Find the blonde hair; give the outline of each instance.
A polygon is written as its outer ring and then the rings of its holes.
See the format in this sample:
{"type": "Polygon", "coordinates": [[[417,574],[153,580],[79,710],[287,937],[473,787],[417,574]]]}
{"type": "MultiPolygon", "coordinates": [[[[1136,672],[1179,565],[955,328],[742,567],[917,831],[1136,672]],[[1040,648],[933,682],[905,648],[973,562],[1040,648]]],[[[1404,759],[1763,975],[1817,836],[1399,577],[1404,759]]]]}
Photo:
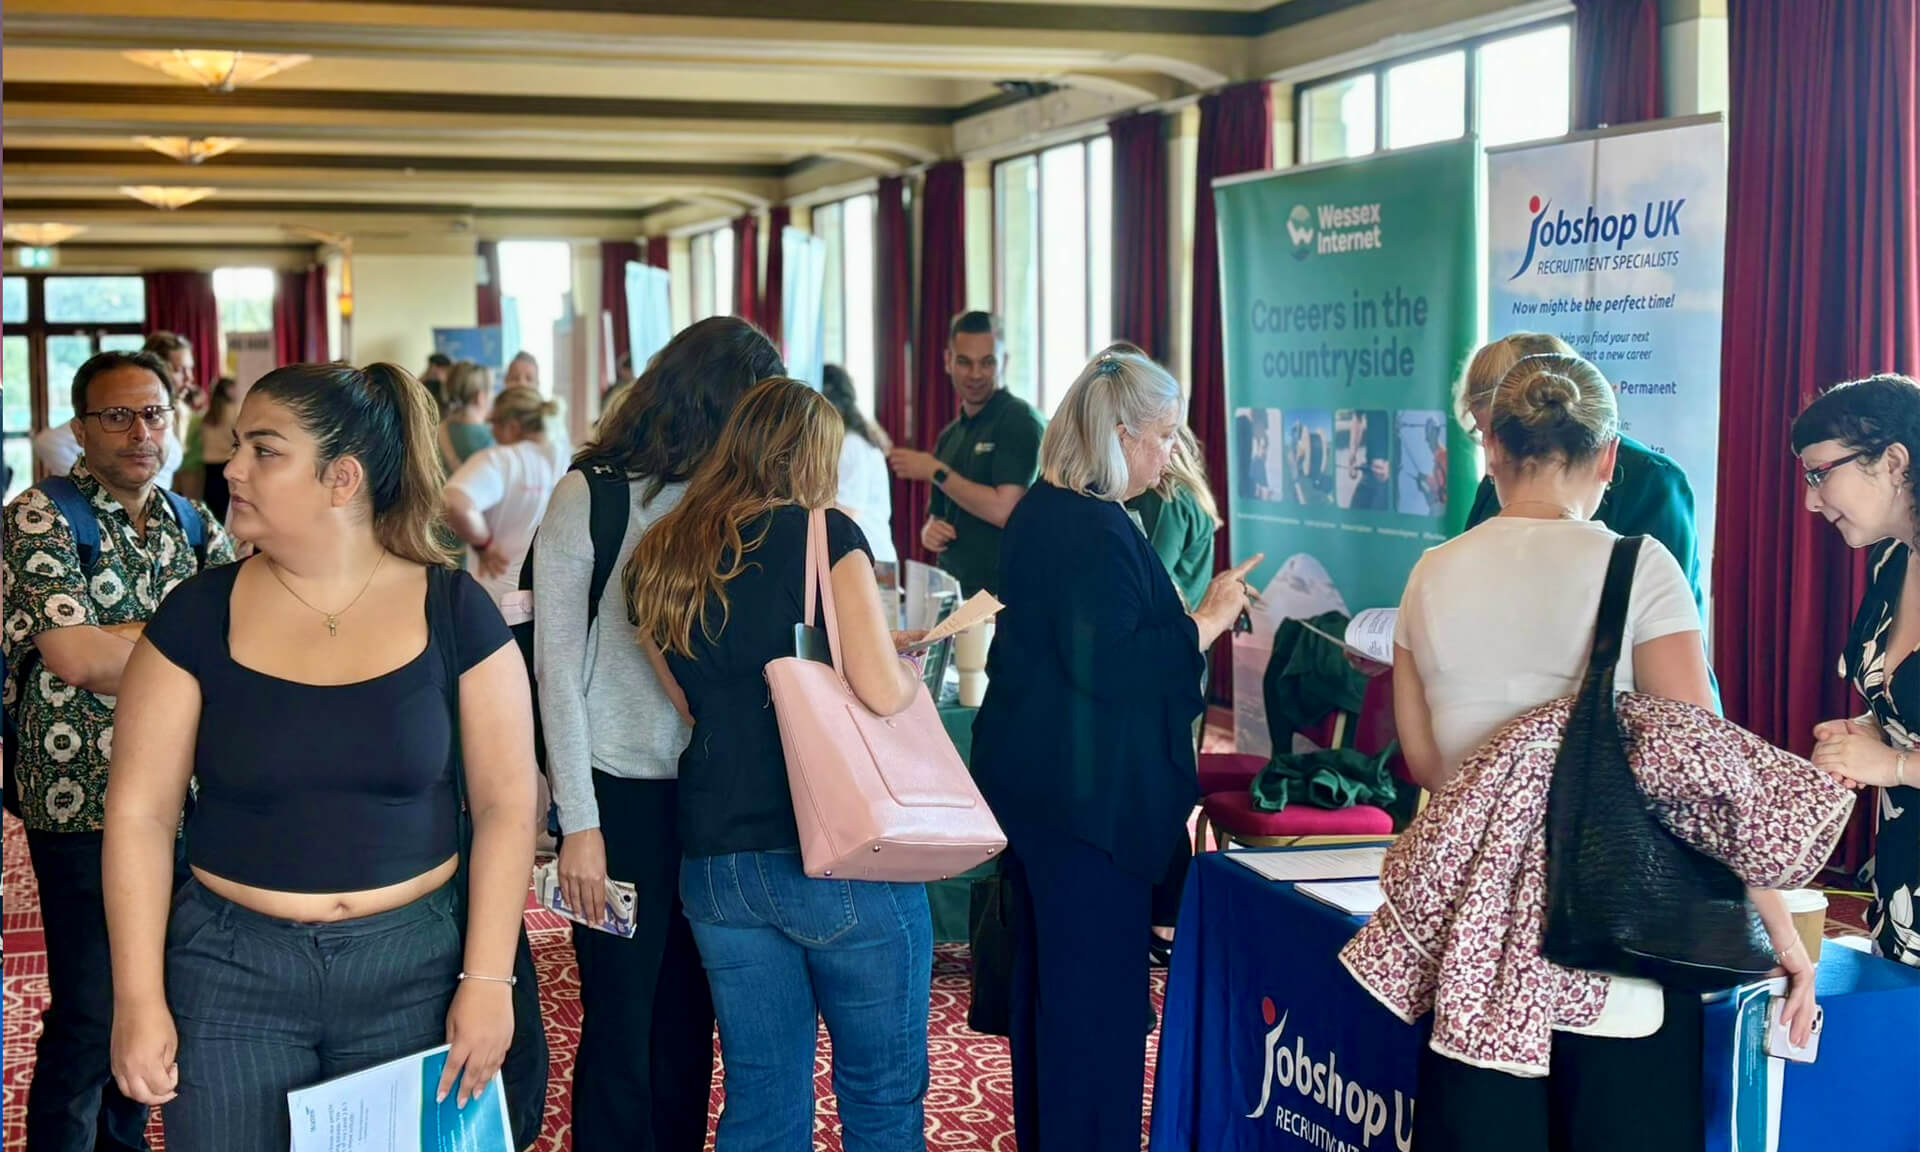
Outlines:
{"type": "Polygon", "coordinates": [[[526,435],[542,435],[546,430],[546,421],[559,413],[559,404],[542,396],[536,389],[526,386],[514,386],[503,391],[494,398],[490,419],[494,425],[509,424],[517,427],[526,435]]]}
{"type": "Polygon", "coordinates": [[[442,385],[441,392],[447,410],[463,409],[473,406],[494,393],[493,375],[490,368],[472,361],[462,360],[454,365],[442,385]]]}
{"type": "Polygon", "coordinates": [[[1175,500],[1182,489],[1190,493],[1200,509],[1216,529],[1223,523],[1207,479],[1199,443],[1188,426],[1183,423],[1177,426],[1174,447],[1166,470],[1156,491],[1168,502],[1175,500]]]}
{"type": "Polygon", "coordinates": [[[1179,413],[1181,391],[1178,382],[1159,365],[1139,354],[1104,352],[1088,364],[1061,401],[1044,434],[1041,449],[1041,471],[1047,482],[1063,489],[1117,502],[1126,499],[1129,471],[1117,429],[1122,425],[1136,433],[1155,420],[1179,413]]]}
{"type": "Polygon", "coordinates": [[[1456,415],[1462,426],[1472,432],[1475,428],[1473,412],[1489,410],[1493,396],[1503,379],[1520,359],[1534,355],[1576,356],[1574,349],[1558,337],[1548,334],[1522,331],[1510,334],[1480,347],[1470,359],[1456,386],[1456,415]]]}
{"type": "Polygon", "coordinates": [[[776,508],[792,504],[811,509],[831,506],[837,497],[839,457],[844,434],[842,420],[829,401],[808,385],[785,377],[773,377],[756,384],[735,406],[717,441],[689,481],[680,503],[642,536],[623,573],[629,613],[641,636],[668,652],[691,657],[695,626],[711,641],[725,627],[730,611],[726,587],[749,565],[749,556],[764,539],[765,527],[748,539],[746,527],[776,508]],[[720,620],[707,619],[708,599],[719,599],[720,620]]]}
{"type": "Polygon", "coordinates": [[[1528,355],[1514,364],[1491,395],[1491,433],[1511,460],[1523,467],[1533,462],[1558,461],[1570,467],[1591,459],[1618,437],[1618,414],[1613,388],[1595,366],[1576,355],[1528,355]]]}

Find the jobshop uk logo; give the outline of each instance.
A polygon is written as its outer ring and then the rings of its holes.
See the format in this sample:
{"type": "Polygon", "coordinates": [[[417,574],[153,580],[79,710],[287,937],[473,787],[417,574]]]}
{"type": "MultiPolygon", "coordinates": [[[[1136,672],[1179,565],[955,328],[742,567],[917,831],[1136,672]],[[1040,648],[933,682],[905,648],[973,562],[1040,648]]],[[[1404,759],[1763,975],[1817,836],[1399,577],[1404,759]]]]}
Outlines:
{"type": "MultiPolygon", "coordinates": [[[[1264,1068],[1258,1103],[1247,1119],[1266,1121],[1318,1152],[1364,1152],[1386,1133],[1390,1117],[1393,1124],[1393,1144],[1398,1152],[1411,1152],[1415,1101],[1396,1089],[1391,1105],[1383,1095],[1342,1074],[1337,1051],[1318,1052],[1302,1034],[1287,1038],[1288,1013],[1278,1013],[1272,998],[1261,999],[1262,1018],[1268,1027],[1263,1040],[1264,1068]]],[[[1387,1141],[1380,1139],[1381,1149],[1388,1148],[1387,1141]]]]}
{"type": "Polygon", "coordinates": [[[1602,213],[1594,205],[1572,215],[1536,195],[1529,198],[1528,209],[1532,216],[1526,250],[1520,265],[1508,279],[1517,279],[1534,265],[1536,257],[1551,249],[1579,248],[1610,244],[1617,255],[1632,241],[1678,238],[1681,232],[1681,212],[1687,198],[1648,201],[1643,212],[1602,213]]]}

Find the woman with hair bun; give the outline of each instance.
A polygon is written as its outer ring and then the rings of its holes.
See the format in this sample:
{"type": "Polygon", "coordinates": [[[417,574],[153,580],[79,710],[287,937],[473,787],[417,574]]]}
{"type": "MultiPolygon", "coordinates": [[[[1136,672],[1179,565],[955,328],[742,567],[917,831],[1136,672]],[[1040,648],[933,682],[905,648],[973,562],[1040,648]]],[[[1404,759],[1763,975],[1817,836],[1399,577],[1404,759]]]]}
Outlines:
{"type": "MultiPolygon", "coordinates": [[[[1591,363],[1569,353],[1520,356],[1486,395],[1486,453],[1499,511],[1474,528],[1424,554],[1410,575],[1397,618],[1393,672],[1397,734],[1411,775],[1430,790],[1501,786],[1461,767],[1508,723],[1549,702],[1575,694],[1584,678],[1603,586],[1618,533],[1594,518],[1623,453],[1613,387],[1591,363]]],[[[1414,1143],[1426,1152],[1465,1150],[1697,1149],[1704,1120],[1699,1086],[1702,1034],[1699,996],[1665,990],[1647,980],[1611,978],[1597,1019],[1590,1025],[1553,1033],[1552,1074],[1533,1079],[1424,1048],[1414,1143]],[[1497,1139],[1485,1127],[1496,1115],[1505,1124],[1497,1139]]],[[[1697,607],[1682,568],[1658,540],[1648,536],[1637,554],[1616,676],[1616,688],[1714,709],[1697,607]]],[[[1778,893],[1749,890],[1773,940],[1796,942],[1779,953],[1790,977],[1789,1020],[1801,1037],[1811,1010],[1813,969],[1778,893]]],[[[1435,805],[1441,814],[1442,821],[1460,808],[1435,805]]]]}
{"type": "MultiPolygon", "coordinates": [[[[1592,519],[1622,535],[1647,535],[1660,542],[1681,567],[1697,609],[1703,606],[1693,494],[1683,470],[1670,458],[1623,434],[1616,433],[1617,450],[1612,473],[1592,519]]],[[[1519,331],[1480,347],[1473,356],[1455,388],[1459,420],[1483,443],[1491,437],[1491,400],[1502,379],[1522,357],[1545,354],[1575,357],[1574,350],[1557,336],[1519,331]]],[[[1470,529],[1499,514],[1502,506],[1491,473],[1480,484],[1465,526],[1470,529]]]]}
{"type": "Polygon", "coordinates": [[[235,452],[227,466],[233,529],[259,549],[250,561],[211,569],[175,588],[148,625],[122,679],[104,837],[105,896],[113,965],[112,1073],[129,1099],[165,1107],[166,1144],[177,1152],[288,1147],[287,1091],[448,1043],[439,1094],[469,1103],[501,1067],[514,1032],[512,986],[533,845],[534,779],[530,699],[524,664],[496,607],[436,543],[441,481],[431,396],[399,367],[304,364],[269,372],[247,394],[234,427],[235,452]],[[169,866],[190,776],[198,788],[185,828],[192,878],[175,894],[169,866]],[[461,850],[456,774],[463,763],[473,837],[465,893],[454,891],[461,850]]]}
{"type": "Polygon", "coordinates": [[[470,456],[448,479],[445,490],[446,519],[455,534],[469,546],[468,566],[496,603],[518,588],[521,568],[553,492],[567,466],[550,439],[549,431],[559,407],[531,387],[508,387],[493,400],[489,419],[493,443],[470,456]]]}
{"type": "Polygon", "coordinates": [[[1910,656],[1920,645],[1920,565],[1911,564],[1912,551],[1920,544],[1920,501],[1916,500],[1913,466],[1920,453],[1920,384],[1903,375],[1884,374],[1836,386],[1811,403],[1792,425],[1792,445],[1804,473],[1806,508],[1831,522],[1851,548],[1870,548],[1869,581],[1841,659],[1841,672],[1867,702],[1870,710],[1859,718],[1830,720],[1815,727],[1814,764],[1855,786],[1877,788],[1874,902],[1869,919],[1876,950],[1883,956],[1920,968],[1920,763],[1914,733],[1920,726],[1920,674],[1910,656]]]}

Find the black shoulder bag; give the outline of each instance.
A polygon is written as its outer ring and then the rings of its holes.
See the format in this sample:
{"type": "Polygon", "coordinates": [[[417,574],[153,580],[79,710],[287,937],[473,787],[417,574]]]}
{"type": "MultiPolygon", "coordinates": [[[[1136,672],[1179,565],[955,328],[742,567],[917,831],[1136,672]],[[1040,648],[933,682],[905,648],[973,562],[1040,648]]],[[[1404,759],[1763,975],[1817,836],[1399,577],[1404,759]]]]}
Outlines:
{"type": "Polygon", "coordinates": [[[1589,667],[1566,727],[1553,771],[1547,814],[1547,905],[1541,955],[1562,967],[1649,979],[1677,992],[1713,991],[1764,978],[1776,965],[1762,922],[1747,897],[1745,884],[1731,869],[1672,834],[1654,815],[1634,776],[1616,709],[1615,676],[1642,536],[1616,540],[1602,593],[1589,667]]]}
{"type": "MultiPolygon", "coordinates": [[[[523,918],[514,963],[515,983],[511,990],[514,1019],[514,1037],[501,1067],[515,1147],[526,1150],[538,1140],[544,1119],[550,1055],[542,1021],[537,974],[523,918]]],[[[454,879],[456,912],[464,941],[473,839],[461,740],[457,638],[451,601],[455,570],[437,567],[429,569],[429,623],[441,651],[452,724],[451,758],[457,805],[459,861],[454,879]]]]}

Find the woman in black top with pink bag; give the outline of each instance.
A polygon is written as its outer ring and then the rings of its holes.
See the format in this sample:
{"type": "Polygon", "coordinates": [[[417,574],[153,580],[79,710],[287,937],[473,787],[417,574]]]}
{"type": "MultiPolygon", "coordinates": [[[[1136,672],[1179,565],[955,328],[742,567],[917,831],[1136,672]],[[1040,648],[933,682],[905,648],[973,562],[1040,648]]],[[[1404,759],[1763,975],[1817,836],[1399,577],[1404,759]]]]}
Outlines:
{"type": "Polygon", "coordinates": [[[400,368],[296,365],[267,374],[247,395],[235,429],[236,450],[227,467],[234,531],[260,549],[252,560],[196,576],[166,598],[130,661],[118,703],[118,736],[107,801],[104,872],[114,978],[113,1073],[129,1098],[164,1106],[167,1146],[175,1152],[264,1152],[290,1144],[287,1091],[448,1043],[439,1093],[463,1105],[501,1068],[514,1033],[512,981],[532,853],[534,793],[530,703],[524,665],[497,610],[470,576],[452,571],[432,532],[441,486],[431,398],[400,368]],[[192,879],[175,898],[169,880],[172,846],[190,775],[199,785],[186,832],[192,879]],[[453,890],[460,854],[459,765],[462,760],[474,837],[466,892],[453,890]]]}
{"type": "Polygon", "coordinates": [[[877,1152],[923,1150],[932,931],[924,885],[807,877],[803,870],[785,757],[764,671],[769,661],[795,655],[795,629],[802,621],[810,508],[824,508],[841,671],[866,709],[889,716],[909,706],[919,685],[916,669],[895,655],[865,539],[851,520],[833,508],[843,427],[832,405],[806,384],[773,377],[745,394],[679,503],[640,540],[626,571],[626,586],[642,640],[665,652],[662,680],[683,689],[694,730],[680,762],[681,899],[709,977],[724,1058],[725,1102],[715,1151],[812,1148],[817,1017],[824,1018],[833,1042],[834,1084],[847,1146],[877,1152]]]}

